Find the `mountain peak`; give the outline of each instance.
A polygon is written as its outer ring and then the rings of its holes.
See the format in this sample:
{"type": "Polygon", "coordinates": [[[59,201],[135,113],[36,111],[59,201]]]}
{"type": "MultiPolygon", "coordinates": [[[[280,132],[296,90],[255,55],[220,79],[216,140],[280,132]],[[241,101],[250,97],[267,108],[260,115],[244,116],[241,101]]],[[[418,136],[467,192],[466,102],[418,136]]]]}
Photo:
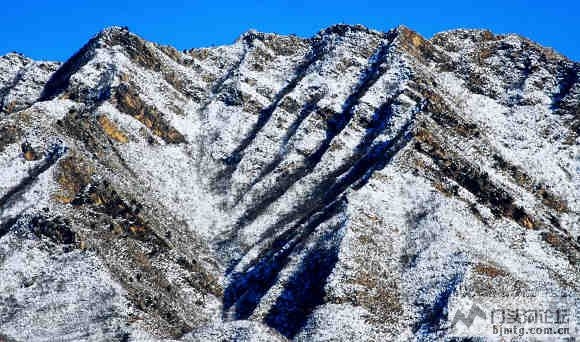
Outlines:
{"type": "Polygon", "coordinates": [[[22,53],[13,51],[1,56],[0,57],[0,58],[8,60],[30,60],[30,58],[29,58],[23,54],[22,53]]]}
{"type": "Polygon", "coordinates": [[[345,36],[346,34],[356,32],[376,35],[381,33],[376,30],[370,29],[363,25],[359,24],[348,24],[338,23],[340,24],[335,24],[323,29],[318,32],[316,36],[321,36],[334,34],[340,36],[345,36]]]}
{"type": "Polygon", "coordinates": [[[250,29],[240,35],[235,41],[236,42],[243,42],[250,43],[254,41],[255,40],[263,40],[267,38],[268,37],[276,37],[281,36],[273,33],[271,33],[261,32],[255,29],[250,29]]]}
{"type": "Polygon", "coordinates": [[[118,26],[114,25],[105,28],[100,31],[99,34],[104,35],[117,34],[130,32],[130,30],[128,26],[118,26]]]}
{"type": "Polygon", "coordinates": [[[136,34],[130,31],[127,26],[112,26],[104,29],[99,32],[95,37],[102,45],[109,46],[120,45],[124,47],[133,48],[135,47],[136,41],[144,42],[144,39],[140,37],[136,34]]]}
{"type": "Polygon", "coordinates": [[[217,341],[240,338],[268,341],[346,341],[438,340],[451,337],[449,313],[463,306],[456,299],[478,296],[501,299],[545,291],[546,299],[562,295],[580,302],[579,194],[577,177],[580,116],[580,66],[515,36],[503,36],[480,30],[451,30],[427,39],[403,25],[384,33],[356,25],[337,24],[309,38],[247,31],[234,44],[182,52],[144,40],[123,27],[104,28],[63,65],[39,62],[23,63],[19,54],[0,58],[0,271],[0,305],[8,314],[0,317],[0,340],[144,340],[217,341]]]}

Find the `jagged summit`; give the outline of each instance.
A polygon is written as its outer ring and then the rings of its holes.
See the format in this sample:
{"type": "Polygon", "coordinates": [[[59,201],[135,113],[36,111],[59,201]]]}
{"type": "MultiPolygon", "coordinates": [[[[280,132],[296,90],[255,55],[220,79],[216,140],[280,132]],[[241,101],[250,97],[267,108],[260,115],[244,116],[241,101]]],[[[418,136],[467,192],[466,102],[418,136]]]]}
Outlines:
{"type": "Polygon", "coordinates": [[[111,27],[107,27],[100,31],[97,35],[100,36],[114,35],[121,34],[125,34],[130,32],[129,28],[126,26],[109,26],[111,27]]]}
{"type": "Polygon", "coordinates": [[[376,30],[371,29],[359,24],[352,25],[350,24],[335,24],[321,30],[317,33],[318,36],[328,34],[336,34],[344,36],[346,32],[358,32],[368,34],[381,34],[381,32],[376,30]]]}
{"type": "Polygon", "coordinates": [[[310,39],[249,31],[230,45],[181,51],[147,41],[120,26],[102,30],[63,64],[33,61],[13,54],[0,60],[0,340],[152,340],[219,341],[226,339],[269,341],[342,341],[439,340],[455,334],[448,315],[462,296],[513,296],[538,292],[579,300],[580,270],[578,150],[580,121],[580,65],[521,37],[496,35],[486,30],[457,30],[438,33],[429,40],[402,25],[385,33],[340,23],[323,30],[310,39]]]}
{"type": "Polygon", "coordinates": [[[453,41],[457,41],[457,43],[463,43],[465,47],[470,46],[470,43],[507,44],[523,44],[523,46],[531,50],[537,50],[553,58],[571,60],[553,49],[549,47],[545,47],[521,35],[515,33],[501,34],[495,34],[489,30],[485,29],[455,29],[436,33],[429,41],[439,41],[445,44],[453,41]]]}
{"type": "Polygon", "coordinates": [[[0,58],[4,59],[15,60],[13,59],[22,60],[26,60],[30,59],[23,54],[18,52],[10,52],[2,56],[0,56],[0,58]]]}

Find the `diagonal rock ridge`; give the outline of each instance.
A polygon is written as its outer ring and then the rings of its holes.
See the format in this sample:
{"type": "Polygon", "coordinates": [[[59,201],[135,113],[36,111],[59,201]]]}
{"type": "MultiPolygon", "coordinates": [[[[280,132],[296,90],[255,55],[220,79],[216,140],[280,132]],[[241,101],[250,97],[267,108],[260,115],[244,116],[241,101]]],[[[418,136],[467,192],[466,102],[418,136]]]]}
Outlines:
{"type": "Polygon", "coordinates": [[[519,35],[460,29],[439,33],[428,39],[402,25],[384,33],[358,25],[337,24],[306,38],[248,30],[230,45],[182,50],[150,42],[122,27],[109,27],[98,33],[64,63],[35,61],[13,52],[0,58],[0,340],[151,341],[328,341],[437,340],[453,337],[452,313],[462,297],[557,296],[580,300],[580,215],[579,180],[580,64],[519,35]]]}

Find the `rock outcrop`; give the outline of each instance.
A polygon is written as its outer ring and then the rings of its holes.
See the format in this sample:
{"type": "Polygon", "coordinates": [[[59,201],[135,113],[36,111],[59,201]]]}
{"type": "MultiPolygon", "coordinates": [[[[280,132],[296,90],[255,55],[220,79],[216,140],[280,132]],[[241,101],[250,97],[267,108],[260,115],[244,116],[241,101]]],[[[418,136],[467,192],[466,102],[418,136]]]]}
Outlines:
{"type": "Polygon", "coordinates": [[[36,62],[14,53],[0,59],[0,340],[184,340],[312,341],[331,340],[436,340],[449,334],[448,312],[454,297],[466,295],[503,296],[534,292],[580,298],[579,152],[580,64],[517,35],[498,35],[482,30],[445,31],[428,40],[404,26],[383,33],[360,26],[335,25],[308,39],[249,31],[231,45],[182,51],[146,41],[123,28],[113,27],[100,32],[65,63],[36,62]]]}

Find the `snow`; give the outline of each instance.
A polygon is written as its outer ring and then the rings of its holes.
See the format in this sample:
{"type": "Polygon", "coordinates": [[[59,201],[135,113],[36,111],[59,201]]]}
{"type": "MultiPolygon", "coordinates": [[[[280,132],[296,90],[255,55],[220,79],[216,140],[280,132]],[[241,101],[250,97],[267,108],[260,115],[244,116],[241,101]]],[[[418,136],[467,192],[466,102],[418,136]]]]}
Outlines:
{"type": "Polygon", "coordinates": [[[25,218],[19,221],[22,230],[11,232],[0,239],[0,299],[3,309],[0,313],[0,333],[9,338],[20,340],[51,341],[56,340],[95,341],[116,338],[124,334],[129,304],[124,297],[125,291],[111,276],[94,254],[78,250],[66,252],[46,241],[40,241],[26,230],[25,218]]]}
{"type": "MultiPolygon", "coordinates": [[[[362,188],[342,187],[333,200],[344,195],[345,203],[308,233],[306,224],[334,203],[324,197],[344,181],[371,149],[394,139],[410,123],[412,131],[423,123],[440,139],[444,150],[460,157],[459,161],[488,175],[489,182],[514,198],[514,204],[541,221],[556,214],[562,231],[574,238],[579,237],[579,146],[564,143],[570,129],[551,106],[559,83],[549,63],[543,65],[536,50],[526,52],[535,71],[522,81],[518,72],[527,65],[499,50],[489,56],[480,65],[471,59],[480,48],[496,43],[481,41],[482,31],[458,30],[437,35],[448,44],[434,48],[461,68],[441,73],[439,61],[422,61],[407,52],[403,42],[391,43],[380,33],[362,28],[335,26],[322,32],[312,40],[296,38],[289,53],[274,49],[280,36],[248,32],[231,45],[179,53],[176,61],[152,43],[144,42],[159,68],[148,68],[132,58],[123,45],[95,47],[94,56],[71,77],[69,88],[87,96],[84,103],[61,99],[35,103],[25,110],[0,118],[0,125],[15,123],[25,129],[20,141],[7,145],[0,155],[0,196],[5,196],[31,172],[41,161],[24,161],[19,144],[25,140],[44,151],[55,143],[71,149],[96,165],[93,180],[108,180],[121,196],[144,201],[144,209],[169,216],[155,218],[170,232],[185,232],[172,225],[182,223],[197,240],[186,246],[201,266],[213,271],[221,288],[235,285],[237,275],[256,270],[276,241],[285,239],[276,256],[288,252],[281,263],[269,261],[275,273],[271,284],[261,293],[248,319],[236,320],[236,304],[226,309],[220,297],[197,290],[178,263],[180,247],[166,235],[169,252],[151,257],[150,264],[172,285],[176,306],[202,307],[203,324],[184,314],[191,331],[176,340],[285,341],[281,334],[265,323],[281,301],[294,299],[310,311],[293,337],[295,341],[439,339],[446,333],[445,316],[440,323],[428,319],[440,303],[451,308],[457,297],[482,290],[513,295],[519,286],[558,293],[569,292],[577,299],[578,269],[563,253],[549,245],[541,235],[552,228],[526,229],[506,215],[499,215],[475,194],[446,177],[434,159],[418,152],[411,140],[381,169],[364,170],[371,178],[362,188]],[[147,139],[154,133],[134,116],[118,111],[114,97],[92,106],[97,98],[123,83],[128,85],[172,127],[185,136],[186,143],[170,144],[159,138],[147,139]],[[56,127],[71,109],[89,110],[92,116],[106,115],[129,139],[128,143],[102,139],[109,144],[97,152],[56,127]],[[428,98],[416,83],[425,82],[433,92],[441,96],[457,117],[475,125],[481,136],[463,136],[436,124],[422,109],[428,98]],[[288,287],[313,264],[329,267],[329,277],[321,280],[322,304],[310,307],[288,287]],[[567,203],[568,211],[559,213],[545,206],[535,192],[541,184],[567,203]],[[493,161],[495,153],[530,177],[534,184],[521,184],[493,161]],[[483,73],[482,93],[472,90],[464,74],[483,73]],[[386,122],[376,122],[379,108],[392,100],[386,122]],[[439,180],[458,189],[454,194],[443,193],[436,184],[439,180]],[[482,265],[496,268],[498,277],[478,273],[482,265]],[[108,161],[118,157],[124,162],[123,170],[108,161]],[[308,113],[306,103],[315,102],[317,107],[308,113]],[[316,161],[311,156],[319,149],[324,152],[316,161]],[[337,258],[329,262],[326,253],[337,258]],[[311,51],[315,42],[320,51],[311,51]]],[[[54,215],[77,215],[99,227],[82,227],[84,232],[102,228],[94,210],[56,203],[53,196],[59,190],[52,166],[36,177],[20,198],[1,209],[0,225],[15,217],[19,223],[0,233],[0,289],[0,336],[28,340],[50,339],[163,341],[146,322],[128,323],[133,313],[159,321],[156,315],[135,310],[121,284],[125,275],[112,273],[95,252],[65,247],[32,235],[27,220],[46,206],[54,215]]],[[[27,102],[38,94],[49,74],[32,70],[11,96],[27,102]]],[[[25,65],[37,63],[12,55],[0,59],[0,85],[4,85],[25,65]]],[[[497,38],[517,51],[527,48],[518,35],[497,38]]],[[[101,38],[125,33],[120,27],[103,31],[101,38]]],[[[155,254],[144,243],[141,252],[155,254]]],[[[97,126],[92,134],[103,134],[97,126]]]]}
{"type": "Polygon", "coordinates": [[[487,142],[507,160],[517,166],[521,167],[540,184],[545,184],[558,195],[565,199],[572,211],[576,212],[580,210],[580,199],[577,192],[580,187],[580,178],[570,176],[578,173],[575,171],[580,168],[580,160],[575,157],[579,151],[577,145],[567,146],[561,143],[568,129],[560,123],[561,118],[557,114],[553,114],[546,103],[530,106],[507,107],[490,98],[477,94],[470,93],[462,86],[463,82],[450,73],[442,73],[439,78],[445,89],[452,96],[461,100],[462,110],[472,120],[484,129],[484,133],[488,136],[487,142]],[[551,135],[544,137],[546,131],[551,135]]]}

